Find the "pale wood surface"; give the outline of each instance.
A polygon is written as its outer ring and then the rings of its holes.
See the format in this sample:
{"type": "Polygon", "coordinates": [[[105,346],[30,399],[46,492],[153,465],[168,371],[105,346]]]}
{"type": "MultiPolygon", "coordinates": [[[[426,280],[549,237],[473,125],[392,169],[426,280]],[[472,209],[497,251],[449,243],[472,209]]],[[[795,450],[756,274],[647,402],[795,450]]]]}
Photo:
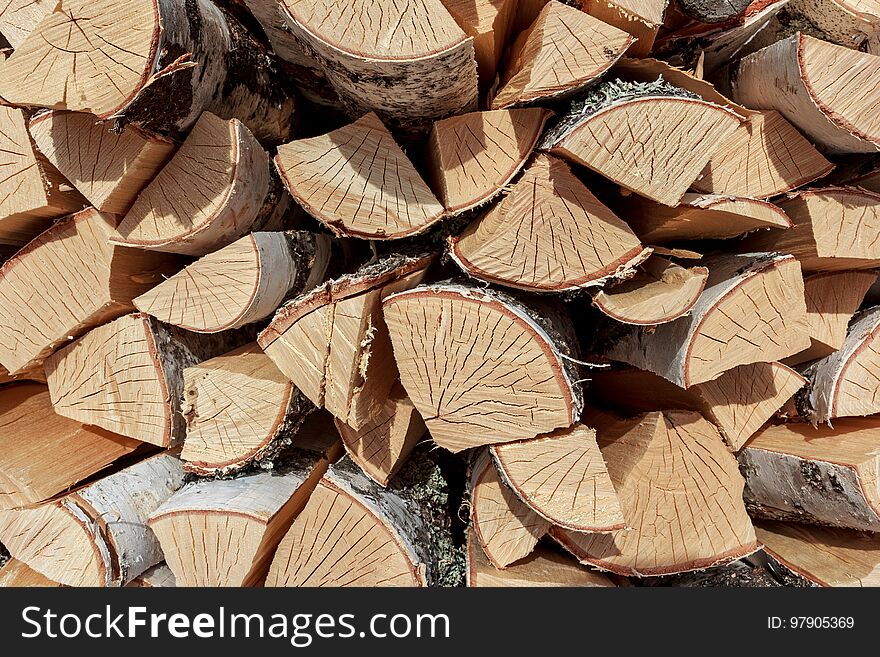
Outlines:
{"type": "Polygon", "coordinates": [[[489,85],[494,80],[516,13],[519,0],[442,0],[443,5],[465,33],[473,38],[473,42],[481,85],[489,85]]]}
{"type": "Polygon", "coordinates": [[[669,0],[583,0],[582,5],[583,10],[595,17],[603,21],[629,33],[637,40],[629,47],[628,54],[633,57],[645,57],[651,50],[656,36],[663,22],[664,13],[669,0]]]}
{"type": "Polygon", "coordinates": [[[163,562],[149,569],[126,585],[131,588],[171,588],[176,587],[176,580],[174,574],[166,564],[163,562]]]}
{"type": "Polygon", "coordinates": [[[0,10],[0,33],[14,49],[20,46],[33,29],[37,26],[44,17],[52,12],[58,0],[9,0],[0,10]]]}
{"type": "Polygon", "coordinates": [[[16,559],[10,559],[0,570],[0,587],[19,588],[50,588],[61,587],[62,585],[47,578],[38,572],[32,569],[25,563],[16,559]]]}

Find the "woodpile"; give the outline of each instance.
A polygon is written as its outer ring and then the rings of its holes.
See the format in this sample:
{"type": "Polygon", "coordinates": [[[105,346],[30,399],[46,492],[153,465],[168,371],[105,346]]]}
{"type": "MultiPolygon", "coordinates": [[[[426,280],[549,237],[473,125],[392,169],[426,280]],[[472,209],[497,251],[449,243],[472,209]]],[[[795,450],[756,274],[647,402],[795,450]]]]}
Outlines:
{"type": "Polygon", "coordinates": [[[769,585],[880,586],[880,5],[866,0],[370,0],[12,0],[0,5],[0,587],[651,586],[729,584],[754,567],[769,585]]]}

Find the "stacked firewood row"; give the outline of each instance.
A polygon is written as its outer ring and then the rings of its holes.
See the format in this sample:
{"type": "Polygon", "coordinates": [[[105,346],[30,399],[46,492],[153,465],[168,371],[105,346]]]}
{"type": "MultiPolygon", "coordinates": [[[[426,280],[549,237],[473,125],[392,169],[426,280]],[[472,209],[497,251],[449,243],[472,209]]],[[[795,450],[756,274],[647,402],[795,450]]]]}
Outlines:
{"type": "Polygon", "coordinates": [[[0,360],[0,542],[12,557],[0,573],[4,586],[611,586],[694,583],[695,571],[718,568],[701,582],[789,583],[831,586],[874,585],[880,569],[880,11],[877,0],[574,0],[13,0],[0,6],[0,360]]]}

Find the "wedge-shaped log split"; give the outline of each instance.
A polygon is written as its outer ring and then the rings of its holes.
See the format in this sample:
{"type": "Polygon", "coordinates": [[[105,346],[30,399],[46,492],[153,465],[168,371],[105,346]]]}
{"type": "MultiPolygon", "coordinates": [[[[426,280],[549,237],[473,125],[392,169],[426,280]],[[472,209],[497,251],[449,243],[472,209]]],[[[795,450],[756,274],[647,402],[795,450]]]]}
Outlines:
{"type": "Polygon", "coordinates": [[[651,52],[655,39],[664,21],[664,16],[669,0],[583,0],[581,4],[583,11],[607,23],[627,32],[635,38],[627,53],[633,57],[644,57],[651,52]]]}
{"type": "Polygon", "coordinates": [[[51,580],[31,568],[23,562],[13,558],[8,561],[0,570],[0,588],[52,588],[65,586],[57,582],[51,580]]]}
{"type": "Polygon", "coordinates": [[[504,53],[518,7],[519,0],[441,0],[446,9],[466,34],[473,39],[473,43],[481,86],[490,86],[495,78],[501,58],[504,53]]]}
{"type": "Polygon", "coordinates": [[[512,46],[507,66],[502,75],[500,88],[492,100],[492,108],[497,109],[571,94],[596,80],[621,57],[634,40],[628,33],[573,7],[551,0],[541,11],[529,29],[520,34],[512,46]]]}
{"type": "Polygon", "coordinates": [[[756,551],[759,547],[742,499],[743,483],[735,458],[729,453],[715,427],[696,413],[684,411],[653,412],[626,420],[589,412],[585,422],[596,427],[600,446],[630,529],[610,534],[584,534],[553,527],[550,534],[581,561],[622,575],[637,576],[669,574],[699,569],[730,562],[756,551]]]}
{"type": "Polygon", "coordinates": [[[53,581],[70,586],[122,586],[163,559],[161,546],[147,524],[147,518],[183,484],[183,471],[177,458],[168,454],[160,454],[137,463],[46,504],[21,510],[0,510],[0,539],[14,557],[53,581]]]}
{"type": "Polygon", "coordinates": [[[203,475],[227,475],[253,463],[272,458],[283,447],[288,445],[308,413],[314,408],[256,344],[250,344],[226,354],[208,360],[184,370],[184,396],[181,410],[187,421],[186,437],[181,455],[186,470],[203,475]]]}
{"type": "Polygon", "coordinates": [[[532,310],[510,296],[491,290],[480,290],[452,283],[424,286],[390,296],[384,301],[384,315],[390,332],[402,384],[424,419],[435,443],[456,452],[472,447],[524,439],[573,425],[582,410],[582,392],[570,354],[572,330],[568,318],[547,309],[532,310]]]}
{"type": "Polygon", "coordinates": [[[627,225],[595,197],[562,160],[542,154],[535,159],[507,196],[484,216],[469,226],[462,235],[449,238],[451,256],[464,271],[473,277],[507,286],[531,291],[556,292],[601,285],[613,278],[627,276],[650,255],[650,250],[643,247],[627,225]]]}
{"type": "Polygon", "coordinates": [[[9,43],[14,48],[20,46],[27,37],[46,15],[53,11],[57,4],[57,0],[10,0],[0,11],[0,33],[9,43]]]}
{"type": "Polygon", "coordinates": [[[259,334],[259,345],[278,367],[316,406],[324,408],[353,429],[360,430],[380,413],[397,378],[391,343],[382,313],[382,299],[392,293],[419,285],[433,258],[429,256],[415,257],[392,257],[365,266],[356,273],[330,281],[310,292],[295,298],[280,308],[267,328],[259,334]]]}
{"type": "Polygon", "coordinates": [[[762,517],[873,531],[880,531],[880,493],[878,487],[877,431],[880,423],[876,417],[839,419],[833,427],[791,423],[767,427],[753,438],[739,455],[740,468],[746,478],[745,499],[751,510],[762,517]]]}
{"type": "Polygon", "coordinates": [[[351,124],[321,136],[294,141],[279,147],[275,163],[288,190],[306,210],[338,235],[347,235],[373,239],[394,239],[421,233],[444,217],[445,210],[388,130],[374,113],[369,113],[351,124]]]}
{"type": "Polygon", "coordinates": [[[13,375],[38,365],[60,345],[101,324],[133,310],[133,299],[160,281],[164,275],[175,271],[179,265],[174,257],[161,254],[157,257],[139,250],[115,245],[110,242],[115,236],[114,218],[89,209],[60,221],[41,234],[4,264],[0,273],[0,361],[13,375]]]}
{"type": "Polygon", "coordinates": [[[703,261],[710,273],[705,290],[688,315],[650,330],[635,327],[607,350],[607,356],[655,373],[684,388],[711,380],[739,365],[783,359],[809,346],[805,305],[802,294],[803,284],[799,263],[792,256],[773,254],[751,254],[738,256],[721,255],[703,261]]]}
{"type": "Polygon", "coordinates": [[[830,153],[865,153],[880,150],[880,116],[876,110],[880,97],[880,90],[874,82],[880,74],[880,57],[826,42],[799,32],[744,58],[740,64],[733,81],[733,92],[736,100],[754,108],[777,110],[811,139],[830,153]]]}

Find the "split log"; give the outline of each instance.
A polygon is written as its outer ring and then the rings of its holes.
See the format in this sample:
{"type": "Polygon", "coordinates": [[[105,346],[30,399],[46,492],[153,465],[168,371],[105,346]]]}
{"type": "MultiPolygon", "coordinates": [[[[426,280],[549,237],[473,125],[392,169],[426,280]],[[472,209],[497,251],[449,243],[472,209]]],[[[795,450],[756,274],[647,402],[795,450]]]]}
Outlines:
{"type": "Polygon", "coordinates": [[[434,441],[454,453],[476,446],[526,439],[574,424],[582,411],[582,393],[571,351],[573,330],[567,317],[548,309],[533,310],[512,297],[492,289],[480,290],[448,282],[432,286],[424,286],[389,296],[384,303],[384,314],[394,347],[401,383],[424,419],[434,441]]]}
{"type": "Polygon", "coordinates": [[[0,36],[4,37],[13,48],[18,48],[43,19],[47,15],[52,12],[57,4],[57,0],[9,0],[0,11],[0,36]]]}
{"type": "Polygon", "coordinates": [[[338,235],[353,236],[371,239],[394,239],[422,233],[445,216],[445,210],[390,133],[375,114],[371,113],[348,125],[321,136],[294,141],[279,147],[275,163],[287,189],[306,210],[338,235]]]}
{"type": "Polygon", "coordinates": [[[811,139],[829,152],[862,153],[880,151],[880,117],[875,109],[880,101],[880,91],[874,83],[880,73],[880,57],[849,49],[799,33],[743,58],[733,81],[733,92],[736,100],[754,108],[777,110],[811,139]]]}
{"type": "Polygon", "coordinates": [[[2,185],[0,192],[0,244],[23,245],[51,225],[51,220],[79,210],[86,204],[85,200],[35,148],[27,129],[27,117],[22,110],[0,106],[0,153],[4,154],[0,165],[0,181],[2,185]]]}
{"type": "Polygon", "coordinates": [[[152,250],[202,256],[230,243],[252,231],[279,230],[290,200],[273,178],[269,157],[250,131],[239,120],[226,121],[206,112],[201,117],[181,147],[170,161],[140,194],[132,207],[118,226],[120,237],[113,241],[120,244],[152,250]]]}
{"type": "Polygon", "coordinates": [[[626,188],[665,205],[676,205],[716,150],[718,144],[735,132],[744,119],[729,109],[688,96],[658,95],[676,91],[659,80],[655,91],[637,92],[630,86],[611,83],[601,85],[583,100],[574,104],[572,109],[548,135],[543,146],[551,152],[588,167],[626,188]]]}
{"type": "Polygon", "coordinates": [[[18,373],[38,365],[60,345],[101,324],[133,310],[133,299],[160,281],[163,275],[174,271],[178,265],[175,258],[163,255],[156,257],[139,250],[113,245],[110,241],[115,236],[114,217],[88,209],[53,225],[6,262],[0,271],[0,362],[12,373],[18,373]]]}
{"type": "Polygon", "coordinates": [[[128,588],[173,588],[177,586],[174,574],[166,564],[163,562],[149,569],[126,585],[128,588]]]}
{"type": "Polygon", "coordinates": [[[0,588],[52,588],[64,586],[47,578],[38,572],[32,569],[26,564],[16,559],[10,559],[0,570],[0,588]]]}
{"type": "Polygon", "coordinates": [[[4,76],[0,83],[0,95],[12,104],[93,113],[101,119],[120,119],[152,132],[177,137],[188,132],[203,111],[241,120],[261,140],[279,142],[289,137],[294,101],[273,59],[236,19],[207,0],[196,0],[182,4],[171,0],[123,5],[113,0],[67,0],[45,17],[4,64],[4,76]]]}
{"type": "Polygon", "coordinates": [[[115,134],[108,123],[101,122],[95,115],[74,112],[48,111],[36,115],[30,122],[30,133],[38,149],[76,188],[88,201],[90,205],[102,212],[123,215],[128,212],[138,195],[173,155],[175,145],[170,140],[146,134],[132,125],[115,134]]]}
{"type": "Polygon", "coordinates": [[[534,512],[554,525],[578,532],[608,532],[622,529],[626,526],[615,491],[596,440],[596,431],[582,424],[530,440],[496,445],[489,447],[494,463],[503,482],[534,512]]]}
{"type": "Polygon", "coordinates": [[[811,339],[811,344],[809,348],[786,360],[790,363],[803,363],[828,356],[843,347],[850,321],[870,289],[877,279],[877,271],[842,271],[840,272],[824,272],[805,277],[804,282],[805,297],[807,311],[808,333],[811,339]]]}
{"type": "Polygon", "coordinates": [[[147,524],[147,517],[183,484],[183,473],[179,460],[174,456],[164,453],[137,463],[46,504],[18,510],[0,510],[0,539],[13,556],[51,580],[70,586],[123,586],[152,566],[162,561],[162,549],[147,524]]]}
{"type": "Polygon", "coordinates": [[[529,29],[519,35],[511,47],[507,65],[501,77],[500,87],[491,102],[493,110],[571,95],[599,78],[618,60],[635,40],[628,33],[573,7],[551,0],[541,11],[529,29]]]}
{"type": "Polygon", "coordinates": [[[542,154],[535,159],[507,196],[484,216],[473,223],[460,235],[449,238],[450,256],[471,277],[529,291],[558,292],[602,285],[612,279],[630,276],[637,265],[650,255],[626,224],[598,200],[562,160],[542,154]]]}
{"type": "Polygon", "coordinates": [[[527,557],[502,570],[495,568],[489,561],[471,529],[468,534],[468,558],[467,587],[613,587],[617,586],[606,576],[581,566],[564,555],[540,545],[527,557]]]}
{"type": "Polygon", "coordinates": [[[389,0],[339,4],[334,0],[281,0],[288,25],[294,37],[301,42],[308,54],[320,62],[330,82],[353,118],[373,111],[394,127],[412,129],[435,119],[476,109],[478,93],[478,81],[474,42],[457,24],[440,2],[423,2],[401,5],[389,0]]]}
{"type": "Polygon", "coordinates": [[[791,0],[786,8],[786,12],[802,22],[807,22],[819,30],[825,39],[849,48],[858,49],[867,41],[880,31],[880,4],[875,0],[791,0]]]}
{"type": "Polygon", "coordinates": [[[811,526],[795,523],[763,521],[755,524],[756,533],[759,540],[764,546],[765,553],[782,568],[815,585],[826,587],[880,587],[880,537],[853,531],[811,526]]]}
{"type": "Polygon", "coordinates": [[[469,484],[471,521],[474,533],[483,552],[493,567],[502,569],[528,556],[550,528],[551,521],[535,512],[532,507],[523,502],[510,486],[505,483],[488,451],[483,448],[472,464],[469,484]]]}
{"type": "Polygon", "coordinates": [[[691,311],[703,292],[709,272],[705,267],[685,268],[659,256],[653,256],[639,266],[638,271],[629,279],[602,289],[594,296],[593,303],[604,314],[621,323],[636,325],[656,325],[673,321],[691,311]]]}
{"type": "Polygon", "coordinates": [[[247,337],[239,333],[228,332],[214,336],[202,336],[164,325],[144,314],[130,314],[94,329],[81,338],[61,349],[46,360],[45,367],[53,407],[58,414],[162,447],[177,445],[185,436],[185,419],[180,411],[183,394],[183,369],[239,346],[247,337]]]}
{"type": "Polygon", "coordinates": [[[304,231],[286,232],[255,232],[203,257],[134,300],[134,306],[166,323],[199,333],[214,333],[241,327],[265,318],[275,312],[285,299],[311,289],[323,281],[331,263],[332,242],[328,236],[304,231]]]}
{"type": "Polygon", "coordinates": [[[300,514],[330,462],[338,456],[339,444],[328,442],[322,451],[297,450],[291,457],[293,461],[283,473],[263,472],[226,480],[202,480],[186,485],[150,515],[149,524],[161,544],[167,564],[172,571],[179,586],[244,587],[260,586],[265,579],[276,548],[296,517],[300,514]]]}
{"type": "Polygon", "coordinates": [[[141,444],[137,441],[84,425],[55,414],[52,408],[47,388],[43,385],[27,383],[0,389],[0,509],[12,509],[43,502],[68,490],[136,451],[141,444]],[[38,421],[39,431],[32,430],[38,421]]]}
{"type": "Polygon", "coordinates": [[[737,451],[806,383],[805,379],[789,367],[776,362],[748,364],[733,368],[714,379],[685,390],[651,373],[635,369],[594,371],[591,375],[591,384],[588,389],[590,404],[600,408],[609,408],[628,414],[664,410],[686,409],[700,412],[716,426],[731,449],[737,451]]]}
{"type": "Polygon", "coordinates": [[[438,468],[421,453],[409,462],[386,490],[365,476],[350,459],[344,458],[330,467],[279,546],[269,572],[266,587],[366,587],[373,586],[414,587],[456,585],[463,579],[449,527],[448,511],[442,503],[448,493],[448,486],[438,468]]]}
{"type": "Polygon", "coordinates": [[[260,333],[258,341],[260,346],[282,372],[319,408],[324,408],[347,425],[359,431],[380,413],[397,378],[397,371],[392,354],[391,342],[382,314],[382,300],[390,294],[419,284],[432,260],[431,256],[409,257],[392,257],[365,266],[355,273],[330,281],[310,292],[295,298],[280,308],[267,328],[260,333]]]}
{"type": "Polygon", "coordinates": [[[686,16],[697,21],[708,24],[723,23],[741,16],[753,0],[676,0],[676,7],[686,16]]]}
{"type": "Polygon", "coordinates": [[[847,184],[859,187],[876,193],[880,193],[880,167],[879,167],[863,175],[856,177],[847,184]]]}
{"type": "Polygon", "coordinates": [[[632,35],[636,39],[627,52],[631,57],[644,57],[651,52],[657,34],[664,21],[664,16],[669,0],[582,0],[582,9],[591,15],[632,35]]]}
{"type": "Polygon", "coordinates": [[[876,381],[880,367],[880,307],[874,307],[860,313],[853,318],[841,348],[830,355],[813,363],[806,372],[810,385],[805,402],[798,405],[798,409],[812,422],[829,422],[835,418],[869,415],[880,412],[880,400],[875,392],[876,381]]]}
{"type": "Polygon", "coordinates": [[[465,33],[472,38],[481,86],[487,87],[494,81],[516,13],[518,0],[442,0],[443,5],[465,33]]]}
{"type": "Polygon", "coordinates": [[[752,235],[741,243],[740,248],[751,251],[776,251],[793,254],[799,260],[804,271],[829,271],[874,268],[880,264],[880,194],[854,188],[827,187],[797,192],[779,203],[794,225],[791,229],[780,231],[775,230],[752,235]]]}
{"type": "Polygon", "coordinates": [[[338,419],[334,420],[340,433],[347,453],[352,460],[363,470],[364,474],[383,487],[387,487],[390,480],[404,464],[427,430],[424,422],[399,382],[394,385],[384,404],[375,415],[364,424],[360,430],[354,429],[338,419]]]}
{"type": "Polygon", "coordinates": [[[634,327],[607,350],[606,356],[657,374],[683,388],[708,381],[739,365],[777,360],[794,354],[809,346],[803,286],[799,263],[792,256],[776,254],[718,255],[703,262],[710,271],[705,290],[689,315],[650,329],[634,327]]]}
{"type": "Polygon", "coordinates": [[[880,426],[876,417],[839,419],[833,427],[791,423],[767,427],[753,438],[739,455],[740,468],[746,478],[745,499],[752,513],[761,517],[873,531],[880,531],[880,495],[878,491],[877,432],[880,426]]]}
{"type": "Polygon", "coordinates": [[[651,201],[636,194],[624,196],[619,207],[619,212],[643,242],[649,244],[662,244],[674,241],[696,239],[723,239],[733,237],[764,228],[789,228],[793,225],[783,210],[771,203],[753,198],[686,193],[675,208],[651,201]]]}
{"type": "Polygon", "coordinates": [[[747,121],[721,143],[698,178],[692,184],[693,189],[709,194],[734,195],[758,198],[767,198],[791,191],[827,175],[834,167],[776,110],[750,112],[747,121]]]}
{"type": "Polygon", "coordinates": [[[469,113],[435,122],[430,135],[427,152],[431,179],[438,198],[449,214],[458,214],[486,203],[502,192],[525,164],[534,149],[551,113],[542,107],[469,113]]]}
{"type": "Polygon", "coordinates": [[[250,344],[184,370],[184,397],[181,411],[187,420],[186,437],[181,455],[186,470],[201,475],[228,475],[253,463],[271,460],[291,439],[313,407],[255,344],[250,344]]]}
{"type": "Polygon", "coordinates": [[[582,562],[623,575],[641,576],[670,574],[700,569],[733,561],[756,551],[759,547],[742,499],[743,481],[734,458],[727,450],[717,430],[699,414],[685,411],[668,411],[622,420],[596,413],[589,413],[584,421],[596,427],[600,447],[630,529],[610,534],[582,534],[554,527],[550,534],[582,562]]]}

